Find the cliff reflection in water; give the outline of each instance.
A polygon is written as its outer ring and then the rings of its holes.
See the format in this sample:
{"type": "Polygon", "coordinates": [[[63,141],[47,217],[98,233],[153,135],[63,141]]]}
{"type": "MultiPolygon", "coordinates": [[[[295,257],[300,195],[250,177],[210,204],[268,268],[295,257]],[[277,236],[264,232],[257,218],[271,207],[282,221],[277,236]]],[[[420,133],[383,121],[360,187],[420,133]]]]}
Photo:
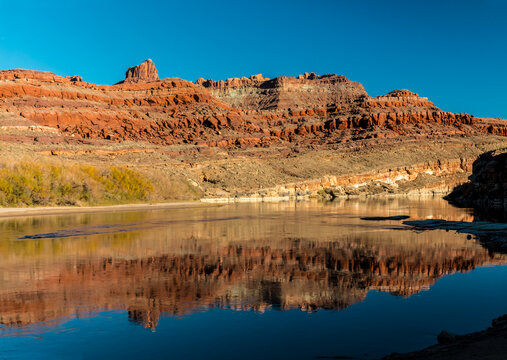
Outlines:
{"type": "Polygon", "coordinates": [[[467,240],[466,235],[440,231],[418,233],[396,229],[402,227],[400,222],[368,222],[360,220],[361,216],[385,216],[403,213],[419,219],[431,217],[453,220],[471,220],[464,210],[454,208],[439,200],[415,201],[397,199],[389,201],[348,201],[326,205],[314,203],[247,204],[199,208],[5,219],[0,222],[0,324],[7,326],[24,325],[85,315],[94,311],[118,309],[128,311],[128,318],[150,328],[156,326],[161,315],[182,315],[215,307],[262,311],[268,308],[313,310],[320,309],[343,309],[364,299],[369,291],[374,289],[401,296],[408,296],[428,287],[443,275],[458,271],[467,271],[481,265],[506,262],[505,256],[490,253],[473,240],[467,240]],[[34,234],[41,238],[20,239],[34,234]]]}

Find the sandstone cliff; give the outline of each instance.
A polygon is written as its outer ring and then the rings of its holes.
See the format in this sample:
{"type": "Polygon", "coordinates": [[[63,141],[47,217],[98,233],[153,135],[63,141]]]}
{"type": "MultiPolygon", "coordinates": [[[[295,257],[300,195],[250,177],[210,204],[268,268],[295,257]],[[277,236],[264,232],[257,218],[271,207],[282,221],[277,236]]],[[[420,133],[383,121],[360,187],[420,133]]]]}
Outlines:
{"type": "Polygon", "coordinates": [[[127,70],[125,80],[122,82],[127,83],[133,83],[144,82],[155,81],[159,80],[158,72],[152,60],[151,59],[147,59],[139,65],[131,67],[127,70]]]}
{"type": "Polygon", "coordinates": [[[438,109],[431,101],[407,90],[397,90],[383,96],[370,97],[361,84],[338,75],[319,75],[306,73],[297,77],[279,77],[269,80],[260,75],[223,81],[199,80],[195,84],[177,78],[159,79],[154,63],[149,59],[141,64],[128,69],[125,80],[115,86],[103,86],[83,82],[80,76],[62,77],[49,73],[24,70],[0,71],[0,121],[13,124],[28,122],[53,128],[61,133],[88,139],[128,140],[145,141],[157,144],[204,144],[211,147],[241,148],[279,146],[287,143],[323,145],[369,138],[387,138],[406,135],[463,134],[486,133],[505,135],[505,122],[479,119],[467,114],[455,114],[438,109]]]}

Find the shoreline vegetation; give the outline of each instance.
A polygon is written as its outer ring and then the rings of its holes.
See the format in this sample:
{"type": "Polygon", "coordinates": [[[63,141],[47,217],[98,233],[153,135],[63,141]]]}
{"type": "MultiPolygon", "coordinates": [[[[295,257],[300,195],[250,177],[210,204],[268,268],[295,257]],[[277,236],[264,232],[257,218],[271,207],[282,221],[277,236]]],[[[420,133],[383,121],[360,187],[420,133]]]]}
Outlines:
{"type": "Polygon", "coordinates": [[[0,163],[0,208],[24,208],[56,206],[97,206],[162,202],[181,200],[198,200],[200,196],[199,192],[189,184],[179,179],[170,179],[158,173],[147,173],[121,166],[104,165],[100,166],[84,164],[71,164],[67,165],[50,162],[21,161],[0,163]]]}

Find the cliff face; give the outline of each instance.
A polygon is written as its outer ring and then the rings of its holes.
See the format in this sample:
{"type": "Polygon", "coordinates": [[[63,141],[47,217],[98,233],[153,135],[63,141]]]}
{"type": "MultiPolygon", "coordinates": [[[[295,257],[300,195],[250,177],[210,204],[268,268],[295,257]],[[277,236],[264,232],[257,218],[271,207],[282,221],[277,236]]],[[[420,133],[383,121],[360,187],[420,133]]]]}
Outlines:
{"type": "Polygon", "coordinates": [[[126,77],[123,83],[133,83],[144,82],[155,81],[159,80],[158,72],[155,65],[151,59],[148,59],[139,65],[135,66],[129,68],[126,73],[126,77]]]}
{"type": "Polygon", "coordinates": [[[287,143],[302,144],[325,144],[369,138],[379,138],[423,134],[442,134],[505,133],[505,123],[479,119],[467,114],[454,114],[440,110],[429,100],[407,90],[396,90],[384,96],[369,97],[361,84],[349,80],[343,76],[306,73],[297,77],[281,77],[266,79],[260,75],[223,81],[199,80],[195,84],[176,78],[159,80],[154,63],[149,59],[139,65],[128,69],[125,81],[113,86],[102,86],[83,82],[79,76],[62,77],[49,73],[24,70],[0,71],[0,121],[6,125],[32,123],[53,128],[60,133],[87,139],[130,140],[151,142],[157,144],[204,144],[211,147],[241,148],[279,146],[287,143]]]}
{"type": "Polygon", "coordinates": [[[273,79],[267,79],[260,75],[255,75],[249,78],[231,79],[216,82],[211,80],[195,82],[209,89],[214,96],[234,107],[245,110],[270,110],[283,113],[289,111],[311,110],[316,111],[322,115],[326,113],[328,106],[338,106],[351,107],[354,102],[368,96],[362,85],[349,80],[343,76],[333,75],[318,76],[312,73],[301,75],[297,78],[284,76],[273,79]]]}
{"type": "MultiPolygon", "coordinates": [[[[259,75],[248,78],[235,78],[224,81],[216,81],[199,79],[196,84],[208,88],[213,96],[233,107],[241,110],[264,126],[263,130],[268,134],[285,141],[294,142],[326,143],[338,141],[345,141],[350,138],[389,137],[402,135],[440,132],[456,134],[468,134],[478,131],[488,131],[483,123],[469,114],[454,114],[440,110],[429,100],[407,90],[395,90],[384,96],[370,97],[361,84],[351,81],[344,76],[332,75],[319,76],[313,73],[306,73],[297,77],[280,77],[273,79],[266,79],[259,75]]],[[[251,145],[261,145],[262,141],[256,142],[251,145]]]]}
{"type": "Polygon", "coordinates": [[[131,140],[136,141],[146,141],[156,144],[170,144],[174,142],[184,142],[193,136],[191,129],[201,127],[209,113],[220,114],[229,112],[204,90],[189,82],[178,79],[167,79],[155,82],[140,81],[141,77],[127,78],[124,84],[109,86],[101,86],[88,83],[74,81],[51,74],[20,70],[18,71],[0,72],[0,124],[7,126],[16,126],[28,124],[46,126],[61,134],[60,141],[73,142],[76,138],[87,139],[105,139],[115,141],[131,140]]]}

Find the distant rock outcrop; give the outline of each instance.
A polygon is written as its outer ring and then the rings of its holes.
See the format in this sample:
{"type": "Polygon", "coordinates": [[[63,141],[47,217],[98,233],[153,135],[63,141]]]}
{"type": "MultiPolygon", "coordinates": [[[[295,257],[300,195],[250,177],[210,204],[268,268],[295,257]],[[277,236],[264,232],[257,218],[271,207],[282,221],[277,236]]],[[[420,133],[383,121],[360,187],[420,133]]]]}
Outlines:
{"type": "Polygon", "coordinates": [[[82,82],[83,80],[81,76],[75,75],[71,75],[73,76],[66,76],[65,79],[67,79],[71,81],[72,82],[82,82]]]}
{"type": "Polygon", "coordinates": [[[144,82],[155,81],[159,80],[159,75],[154,63],[151,59],[147,59],[139,65],[134,66],[129,68],[126,73],[126,77],[123,83],[135,83],[144,82]]]}
{"type": "Polygon", "coordinates": [[[200,78],[194,82],[198,85],[208,88],[222,88],[235,87],[249,85],[254,85],[261,82],[266,81],[271,79],[267,78],[264,78],[262,74],[258,74],[256,75],[252,75],[248,78],[244,76],[240,78],[229,78],[225,80],[213,81],[215,80],[209,79],[200,78]]]}

